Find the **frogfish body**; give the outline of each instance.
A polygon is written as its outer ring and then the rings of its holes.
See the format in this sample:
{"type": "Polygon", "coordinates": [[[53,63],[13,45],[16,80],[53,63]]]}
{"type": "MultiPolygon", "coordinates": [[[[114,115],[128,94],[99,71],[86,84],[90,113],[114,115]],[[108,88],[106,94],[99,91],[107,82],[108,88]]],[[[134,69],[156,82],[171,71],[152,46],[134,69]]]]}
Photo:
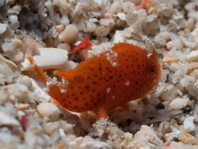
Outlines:
{"type": "Polygon", "coordinates": [[[158,82],[160,77],[161,71],[158,59],[155,50],[152,51],[144,50],[134,45],[126,43],[119,43],[114,45],[110,51],[101,54],[101,55],[92,57],[79,64],[75,69],[64,72],[56,72],[56,75],[60,76],[64,78],[68,81],[68,85],[65,88],[66,92],[62,92],[59,86],[55,84],[50,86],[48,93],[54,100],[53,101],[60,106],[68,110],[81,113],[87,111],[94,111],[96,114],[98,119],[102,117],[107,117],[107,112],[111,109],[118,106],[125,106],[129,101],[137,99],[145,96],[158,82]]]}

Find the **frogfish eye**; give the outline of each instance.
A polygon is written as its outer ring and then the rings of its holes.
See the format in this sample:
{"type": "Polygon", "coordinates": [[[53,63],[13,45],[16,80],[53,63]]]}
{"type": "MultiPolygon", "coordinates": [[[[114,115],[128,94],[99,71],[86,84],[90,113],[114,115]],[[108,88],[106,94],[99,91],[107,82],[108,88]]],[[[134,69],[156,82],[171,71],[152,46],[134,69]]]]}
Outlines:
{"type": "Polygon", "coordinates": [[[155,71],[155,69],[153,68],[149,71],[152,73],[156,72],[155,71]]]}
{"type": "Polygon", "coordinates": [[[151,65],[149,69],[150,73],[155,73],[156,69],[156,65],[151,65]]]}

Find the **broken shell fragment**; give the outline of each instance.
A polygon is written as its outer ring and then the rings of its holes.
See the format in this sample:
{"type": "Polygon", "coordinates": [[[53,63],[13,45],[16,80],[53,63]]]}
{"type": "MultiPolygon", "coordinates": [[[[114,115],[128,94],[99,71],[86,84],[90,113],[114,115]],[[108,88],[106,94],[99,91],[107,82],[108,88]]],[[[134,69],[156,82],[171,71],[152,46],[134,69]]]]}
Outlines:
{"type": "MultiPolygon", "coordinates": [[[[68,54],[67,50],[65,50],[57,48],[38,48],[38,53],[40,54],[32,56],[35,61],[37,65],[43,69],[61,69],[65,64],[68,60],[68,54]]],[[[22,63],[22,67],[21,70],[24,71],[29,70],[33,70],[33,67],[26,58],[22,63]]]]}

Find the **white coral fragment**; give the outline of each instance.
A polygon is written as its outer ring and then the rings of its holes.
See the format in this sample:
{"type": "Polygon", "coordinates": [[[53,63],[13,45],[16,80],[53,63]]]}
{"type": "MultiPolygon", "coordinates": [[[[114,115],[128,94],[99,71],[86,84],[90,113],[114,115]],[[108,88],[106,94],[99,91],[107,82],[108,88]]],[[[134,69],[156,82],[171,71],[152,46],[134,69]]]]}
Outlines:
{"type": "MultiPolygon", "coordinates": [[[[33,58],[38,66],[42,68],[43,69],[58,69],[62,68],[67,61],[68,59],[68,52],[65,50],[57,48],[38,48],[38,55],[33,56],[33,58]]],[[[33,67],[27,59],[25,59],[25,60],[22,64],[22,70],[29,70],[33,69],[33,67]]]]}

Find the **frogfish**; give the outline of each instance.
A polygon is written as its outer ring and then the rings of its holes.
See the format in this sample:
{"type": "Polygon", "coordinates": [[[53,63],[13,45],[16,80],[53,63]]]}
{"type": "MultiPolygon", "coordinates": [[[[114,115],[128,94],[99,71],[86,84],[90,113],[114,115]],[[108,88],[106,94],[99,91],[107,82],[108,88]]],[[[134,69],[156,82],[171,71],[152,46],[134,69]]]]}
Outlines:
{"type": "MultiPolygon", "coordinates": [[[[82,62],[75,68],[66,72],[60,71],[56,71],[54,74],[65,79],[67,83],[55,83],[48,86],[48,94],[51,96],[54,103],[67,110],[80,113],[87,111],[92,111],[97,115],[97,119],[104,118],[108,117],[108,111],[113,108],[119,106],[125,106],[129,101],[138,99],[143,97],[155,87],[158,83],[160,78],[161,70],[158,58],[155,50],[146,50],[134,45],[127,43],[117,43],[110,50],[99,55],[94,56],[82,62]]],[[[28,57],[29,62],[34,66],[34,69],[44,84],[48,82],[49,78],[42,70],[34,61],[33,57],[28,57]]]]}

